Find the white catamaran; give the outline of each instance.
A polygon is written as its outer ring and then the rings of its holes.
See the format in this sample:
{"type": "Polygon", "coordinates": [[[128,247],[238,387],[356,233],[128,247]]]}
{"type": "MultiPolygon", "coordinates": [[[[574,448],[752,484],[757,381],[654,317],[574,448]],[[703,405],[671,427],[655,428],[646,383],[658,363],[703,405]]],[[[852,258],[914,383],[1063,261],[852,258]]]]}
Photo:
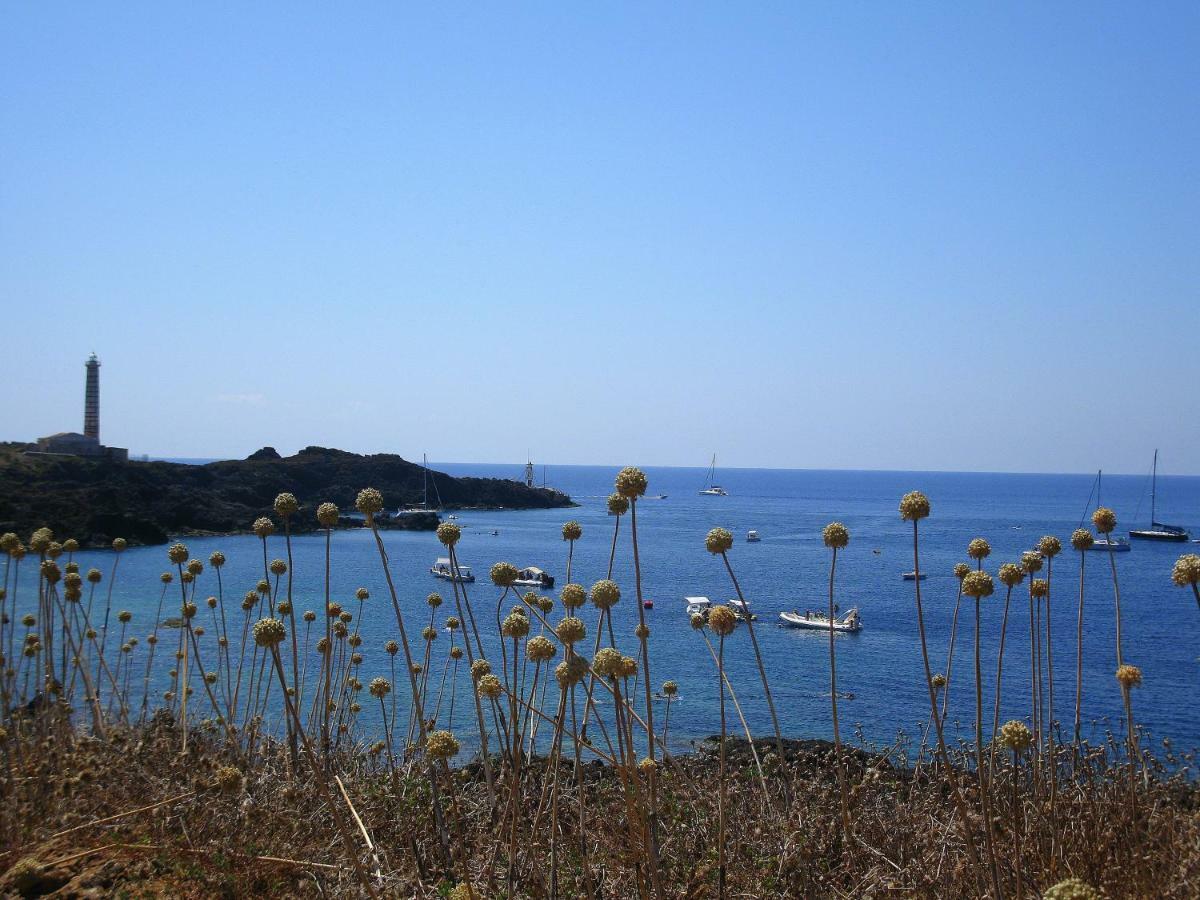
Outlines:
{"type": "Polygon", "coordinates": [[[714,453],[706,478],[705,487],[699,491],[700,495],[713,496],[728,496],[728,492],[720,486],[714,483],[716,453],[714,453]]]}

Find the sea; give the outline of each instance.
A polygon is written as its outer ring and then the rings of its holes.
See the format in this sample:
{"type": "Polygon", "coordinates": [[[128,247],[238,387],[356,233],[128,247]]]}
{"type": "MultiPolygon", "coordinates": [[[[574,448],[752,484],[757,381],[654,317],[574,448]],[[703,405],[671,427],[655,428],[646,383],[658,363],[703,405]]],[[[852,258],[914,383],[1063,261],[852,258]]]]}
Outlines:
{"type": "MultiPolygon", "coordinates": [[[[650,490],[637,507],[637,538],[649,636],[651,685],[676,681],[679,695],[671,705],[669,743],[682,752],[719,729],[717,668],[703,638],[688,622],[684,597],[704,596],[721,603],[737,596],[722,561],[705,551],[705,534],[719,525],[736,537],[728,558],[757,619],[754,625],[783,733],[794,738],[831,738],[829,634],[780,627],[779,613],[827,607],[832,552],[822,544],[822,527],[836,520],[849,528],[850,544],[838,553],[834,592],[841,613],[858,608],[864,628],[834,637],[842,738],[872,746],[917,742],[930,717],[913,584],[901,576],[914,567],[912,526],[898,516],[901,495],[921,489],[931,500],[932,515],[919,523],[921,590],[932,670],[952,673],[948,690],[948,739],[972,740],[975,711],[974,600],[960,600],[953,661],[948,660],[958,583],[953,572],[972,538],[985,537],[993,550],[983,565],[994,574],[1003,562],[1015,562],[1044,535],[1058,535],[1065,549],[1053,562],[1049,610],[1055,717],[1069,736],[1077,691],[1076,627],[1083,594],[1082,720],[1085,738],[1123,734],[1123,711],[1115,671],[1115,584],[1108,553],[1072,551],[1069,538],[1096,506],[1096,475],[722,469],[716,475],[729,496],[701,496],[707,471],[697,468],[646,468],[650,490]],[[745,540],[751,528],[761,536],[759,543],[745,540]]],[[[1187,749],[1200,746],[1200,613],[1191,591],[1172,584],[1171,567],[1181,553],[1200,551],[1200,545],[1135,541],[1131,552],[1114,555],[1120,598],[1124,660],[1142,668],[1144,684],[1133,692],[1133,715],[1155,746],[1165,739],[1187,749]]],[[[495,561],[538,566],[565,584],[568,550],[560,526],[575,519],[584,532],[573,548],[571,580],[588,586],[607,575],[616,518],[605,511],[617,466],[548,466],[536,476],[573,497],[575,509],[455,511],[463,535],[457,554],[479,577],[467,590],[489,653],[496,657],[496,617],[514,604],[487,577],[495,561]]],[[[471,743],[466,664],[446,670],[450,635],[440,625],[454,612],[450,585],[431,576],[430,565],[445,552],[432,532],[386,531],[382,537],[416,658],[424,656],[420,630],[432,620],[439,629],[428,671],[457,696],[454,726],[471,743]],[[432,590],[448,599],[434,615],[424,600],[432,590]]],[[[371,595],[352,625],[363,635],[361,681],[392,674],[383,644],[398,633],[378,550],[368,529],[339,530],[332,537],[332,596],[357,615],[356,587],[366,587],[371,595]]],[[[142,661],[162,592],[159,574],[170,569],[164,546],[129,549],[121,556],[113,585],[111,630],[119,608],[133,612],[126,634],[142,638],[136,652],[142,661]]],[[[263,574],[263,545],[252,535],[183,538],[192,556],[204,561],[218,548],[227,556],[221,587],[234,646],[242,623],[241,597],[263,574]]],[[[1030,604],[1025,584],[1013,590],[1005,637],[1000,721],[1029,718],[1031,706],[1030,604]]],[[[745,625],[725,641],[725,667],[754,736],[769,736],[772,724],[745,625]]],[[[636,656],[638,615],[629,515],[621,518],[613,574],[623,594],[613,613],[618,644],[636,656]]],[[[325,539],[320,534],[292,538],[295,610],[322,609],[325,539]]],[[[985,721],[990,723],[1006,591],[997,579],[996,593],[980,602],[980,645],[985,721]]],[[[1200,532],[1200,478],[1161,475],[1157,482],[1157,518],[1200,532]]],[[[1149,522],[1149,482],[1145,477],[1105,475],[1101,502],[1117,511],[1120,533],[1149,522]]],[[[523,466],[430,463],[448,474],[523,479],[523,466]]],[[[115,555],[90,551],[76,554],[82,567],[98,566],[106,575],[92,609],[102,610],[115,555]]],[[[380,727],[378,705],[363,690],[360,736],[369,740],[380,727]]],[[[218,593],[217,582],[207,564],[197,586],[198,599],[218,593]]],[[[197,622],[208,627],[203,650],[213,653],[212,613],[202,604],[197,622]]],[[[178,583],[167,590],[163,616],[178,612],[178,583]]],[[[314,669],[316,632],[306,638],[297,639],[314,669]]],[[[286,557],[283,537],[269,538],[267,557],[286,557]]],[[[155,697],[164,689],[165,665],[156,664],[155,697]]],[[[666,704],[655,700],[656,727],[661,730],[666,704]]],[[[27,574],[17,604],[28,604],[31,591],[27,574]]],[[[596,610],[584,610],[591,645],[596,610]]],[[[321,497],[300,497],[309,516],[321,497]]],[[[730,730],[742,730],[730,708],[730,730]]]]}

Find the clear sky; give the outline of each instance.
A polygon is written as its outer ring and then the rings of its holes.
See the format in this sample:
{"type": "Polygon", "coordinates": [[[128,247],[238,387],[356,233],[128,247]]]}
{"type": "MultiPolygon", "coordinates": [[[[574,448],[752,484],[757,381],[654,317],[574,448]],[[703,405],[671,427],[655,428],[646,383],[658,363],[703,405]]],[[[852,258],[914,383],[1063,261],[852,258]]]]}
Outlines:
{"type": "Polygon", "coordinates": [[[92,349],[102,356],[102,439],[156,456],[241,456],[267,443],[287,453],[310,443],[444,460],[705,465],[714,451],[727,466],[1144,472],[1157,445],[1167,472],[1200,474],[1200,3],[876,4],[64,4],[7,2],[0,13],[0,439],[82,429],[83,361],[92,349]]]}

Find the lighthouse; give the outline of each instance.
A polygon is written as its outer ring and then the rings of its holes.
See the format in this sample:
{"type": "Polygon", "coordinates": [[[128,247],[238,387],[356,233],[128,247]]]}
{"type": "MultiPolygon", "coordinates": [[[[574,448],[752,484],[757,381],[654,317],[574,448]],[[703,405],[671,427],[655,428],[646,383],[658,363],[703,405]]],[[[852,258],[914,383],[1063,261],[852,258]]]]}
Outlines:
{"type": "Polygon", "coordinates": [[[100,363],[94,351],[85,363],[86,374],[84,422],[83,434],[87,437],[99,442],[99,375],[100,363]]]}

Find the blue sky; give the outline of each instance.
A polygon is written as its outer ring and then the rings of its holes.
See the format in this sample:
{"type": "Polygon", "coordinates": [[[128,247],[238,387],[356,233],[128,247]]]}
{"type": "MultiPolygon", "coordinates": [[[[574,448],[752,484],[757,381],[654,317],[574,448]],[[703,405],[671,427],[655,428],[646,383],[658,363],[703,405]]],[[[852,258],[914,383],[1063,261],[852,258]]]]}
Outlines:
{"type": "Polygon", "coordinates": [[[102,438],[141,454],[238,457],[268,443],[288,452],[310,443],[452,460],[705,465],[713,451],[729,466],[1143,472],[1156,445],[1168,473],[1200,473],[1196,338],[1200,317],[1200,7],[1195,4],[685,4],[356,5],[8,4],[0,14],[0,293],[4,311],[0,439],[22,439],[81,426],[83,359],[95,349],[103,360],[102,438]]]}

